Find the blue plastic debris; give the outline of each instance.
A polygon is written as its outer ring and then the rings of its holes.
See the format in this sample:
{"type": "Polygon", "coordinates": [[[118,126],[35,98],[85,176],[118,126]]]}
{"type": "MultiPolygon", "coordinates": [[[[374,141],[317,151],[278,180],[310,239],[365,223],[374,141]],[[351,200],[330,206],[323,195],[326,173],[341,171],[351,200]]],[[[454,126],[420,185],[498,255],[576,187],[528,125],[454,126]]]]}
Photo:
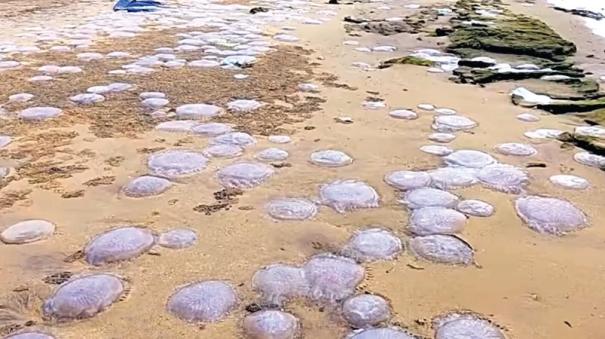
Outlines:
{"type": "Polygon", "coordinates": [[[113,8],[114,11],[118,11],[139,12],[152,11],[156,10],[158,7],[162,7],[162,3],[158,1],[150,0],[118,0],[113,8]]]}

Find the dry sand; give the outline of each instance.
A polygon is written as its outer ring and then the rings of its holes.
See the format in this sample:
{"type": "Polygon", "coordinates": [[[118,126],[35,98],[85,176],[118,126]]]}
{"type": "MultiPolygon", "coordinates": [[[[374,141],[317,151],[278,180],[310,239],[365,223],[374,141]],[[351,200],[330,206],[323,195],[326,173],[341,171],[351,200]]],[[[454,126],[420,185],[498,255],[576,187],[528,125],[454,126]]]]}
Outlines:
{"type": "MultiPolygon", "coordinates": [[[[235,338],[241,336],[239,324],[246,313],[244,307],[255,299],[249,281],[258,268],[276,262],[301,264],[308,256],[340,247],[353,232],[368,225],[382,225],[404,238],[408,211],[399,205],[392,189],[383,182],[383,176],[391,170],[438,168],[440,158],[420,152],[419,147],[428,143],[432,114],[424,113],[415,121],[390,120],[386,110],[362,110],[361,103],[367,96],[382,97],[391,108],[412,107],[424,102],[455,109],[480,123],[473,133],[461,133],[451,145],[454,149],[469,148],[491,151],[494,145],[504,142],[524,142],[523,131],[539,127],[572,129],[573,119],[538,113],[543,121],[526,125],[514,117],[525,110],[511,105],[506,88],[459,85],[447,81],[446,76],[428,74],[423,67],[399,66],[373,72],[362,72],[349,66],[356,61],[374,63],[392,54],[362,54],[341,43],[347,38],[339,19],[323,25],[296,27],[317,73],[326,72],[338,76],[338,81],[358,89],[354,90],[325,86],[319,95],[326,100],[314,114],[315,104],[305,109],[299,123],[262,114],[259,118],[291,133],[294,142],[283,147],[290,152],[289,167],[281,168],[269,182],[238,197],[231,208],[206,215],[193,210],[200,204],[214,204],[213,192],[221,190],[214,173],[230,160],[214,160],[202,174],[184,180],[159,197],[135,200],[120,196],[119,189],[132,177],[146,173],[146,151],[177,146],[199,149],[208,144],[206,139],[149,130],[142,121],[128,133],[98,134],[90,114],[74,114],[72,120],[32,129],[12,127],[17,134],[8,151],[31,158],[35,151],[26,147],[29,140],[45,152],[38,162],[51,161],[70,167],[65,176],[38,184],[34,172],[20,171],[2,191],[4,202],[10,192],[29,192],[23,199],[1,209],[0,225],[9,225],[23,219],[44,218],[57,223],[57,233],[46,241],[20,246],[0,245],[0,290],[6,294],[49,293],[41,279],[52,273],[98,271],[79,261],[65,263],[64,258],[80,249],[93,236],[117,225],[140,224],[159,232],[176,227],[191,227],[200,234],[197,246],[183,250],[158,249],[135,260],[101,269],[127,277],[132,290],[126,300],[91,319],[59,326],[39,324],[60,338],[235,338]],[[264,204],[271,198],[285,195],[315,196],[320,184],[339,178],[363,179],[376,188],[381,196],[381,207],[341,215],[325,207],[314,220],[302,222],[276,222],[264,214],[264,204]],[[165,301],[175,287],[191,281],[221,278],[233,283],[241,297],[240,307],[224,321],[201,328],[180,322],[165,311],[165,301]],[[308,156],[312,151],[327,148],[341,149],[354,156],[354,164],[336,170],[318,168],[308,163],[308,156]],[[354,124],[337,124],[334,117],[351,116],[354,124]],[[81,196],[65,199],[66,193],[83,191],[81,196]],[[48,137],[46,127],[53,127],[54,137],[48,137]],[[100,185],[85,184],[96,178],[100,185]]],[[[417,261],[407,252],[397,260],[366,265],[367,276],[358,290],[377,293],[389,299],[395,314],[392,322],[431,338],[430,318],[452,310],[466,309],[481,313],[505,328],[509,338],[605,338],[605,291],[603,287],[605,239],[603,204],[605,197],[605,178],[603,172],[577,164],[571,159],[575,150],[561,149],[558,142],[535,144],[539,154],[529,160],[495,155],[500,160],[522,166],[530,162],[547,163],[547,168],[530,168],[531,183],[528,192],[567,198],[589,215],[591,228],[560,238],[536,234],[520,222],[513,209],[513,196],[497,193],[478,186],[454,192],[465,198],[483,199],[497,207],[494,217],[470,219],[462,235],[474,247],[479,267],[450,267],[417,261]],[[554,188],[548,181],[549,175],[571,172],[590,180],[592,188],[578,192],[554,188]]],[[[328,310],[321,311],[300,301],[286,308],[301,318],[305,338],[338,338],[348,333],[345,324],[328,310]]],[[[204,81],[192,86],[186,97],[180,97],[168,81],[154,87],[144,79],[138,85],[141,90],[167,91],[174,103],[208,99],[216,94],[217,103],[227,99],[226,93],[215,93],[204,81]]],[[[569,38],[577,42],[587,33],[580,25],[570,29],[560,13],[538,6],[530,13],[544,17],[569,38]]],[[[425,44],[403,34],[389,37],[366,35],[358,39],[364,45],[394,44],[404,51],[425,44]]],[[[338,17],[366,12],[370,3],[329,8],[339,11],[338,17]]],[[[298,77],[277,86],[273,95],[293,96],[298,77]]],[[[278,57],[269,66],[286,73],[282,67],[308,69],[304,62],[280,64],[278,57]]],[[[40,321],[35,299],[32,306],[23,311],[22,318],[40,321]]],[[[259,144],[246,152],[246,159],[270,144],[261,135],[259,144]]],[[[136,94],[124,94],[122,105],[136,105],[136,94]]],[[[259,75],[255,82],[260,88],[268,79],[259,75]]],[[[21,159],[11,159],[8,164],[19,165],[21,159]]],[[[11,93],[1,92],[1,101],[11,93]]],[[[82,92],[86,84],[72,90],[82,92]]],[[[74,93],[61,93],[65,98],[74,93]]]]}

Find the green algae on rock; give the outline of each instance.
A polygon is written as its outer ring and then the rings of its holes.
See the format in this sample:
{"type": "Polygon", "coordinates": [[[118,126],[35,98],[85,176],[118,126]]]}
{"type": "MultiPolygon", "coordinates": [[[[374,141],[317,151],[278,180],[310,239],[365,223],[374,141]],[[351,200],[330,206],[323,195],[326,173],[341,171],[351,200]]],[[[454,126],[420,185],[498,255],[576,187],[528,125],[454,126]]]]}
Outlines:
{"type": "Polygon", "coordinates": [[[401,57],[390,59],[380,63],[381,64],[377,67],[381,69],[388,68],[396,64],[405,64],[421,66],[430,67],[435,66],[435,62],[417,57],[413,56],[404,56],[406,57],[401,57]]]}

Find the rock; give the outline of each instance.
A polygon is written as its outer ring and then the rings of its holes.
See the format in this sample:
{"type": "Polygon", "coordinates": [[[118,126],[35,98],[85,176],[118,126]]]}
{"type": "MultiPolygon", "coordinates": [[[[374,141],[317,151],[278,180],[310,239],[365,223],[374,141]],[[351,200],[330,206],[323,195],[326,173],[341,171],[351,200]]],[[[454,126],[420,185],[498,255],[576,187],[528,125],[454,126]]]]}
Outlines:
{"type": "Polygon", "coordinates": [[[474,259],[474,255],[473,250],[466,242],[455,236],[438,234],[434,235],[412,237],[409,242],[409,248],[415,255],[426,260],[437,263],[455,265],[469,265],[473,263],[474,259]]]}
{"type": "Polygon", "coordinates": [[[431,67],[435,65],[435,62],[421,58],[413,56],[404,56],[406,57],[401,57],[387,60],[379,64],[378,68],[382,69],[390,67],[397,64],[406,64],[420,66],[431,67]]]}
{"type": "Polygon", "coordinates": [[[44,303],[42,310],[45,317],[60,321],[66,321],[90,318],[105,310],[118,300],[124,291],[124,286],[121,279],[111,274],[99,273],[76,278],[68,281],[60,286],[44,303]]]}
{"type": "Polygon", "coordinates": [[[31,220],[22,221],[5,228],[0,234],[0,240],[6,244],[23,244],[35,242],[46,239],[53,235],[55,229],[55,225],[48,221],[35,219],[31,220]]]}
{"type": "Polygon", "coordinates": [[[376,325],[389,319],[391,315],[390,308],[388,302],[379,296],[367,294],[363,294],[346,299],[342,307],[343,316],[352,327],[357,328],[364,328],[376,325]]]}
{"type": "Polygon", "coordinates": [[[238,304],[238,298],[233,288],[226,282],[215,280],[210,280],[190,284],[180,288],[169,297],[166,307],[168,312],[180,319],[187,322],[213,323],[221,320],[229,314],[238,304]]]}
{"type": "Polygon", "coordinates": [[[517,213],[524,222],[533,230],[539,233],[558,235],[562,235],[588,227],[586,215],[579,209],[569,202],[561,199],[537,196],[525,196],[517,199],[515,205],[517,213]]]}
{"type": "Polygon", "coordinates": [[[263,310],[265,311],[256,312],[245,317],[243,321],[243,328],[247,338],[256,339],[295,339],[299,333],[300,327],[298,319],[289,313],[273,310],[263,310]]]}

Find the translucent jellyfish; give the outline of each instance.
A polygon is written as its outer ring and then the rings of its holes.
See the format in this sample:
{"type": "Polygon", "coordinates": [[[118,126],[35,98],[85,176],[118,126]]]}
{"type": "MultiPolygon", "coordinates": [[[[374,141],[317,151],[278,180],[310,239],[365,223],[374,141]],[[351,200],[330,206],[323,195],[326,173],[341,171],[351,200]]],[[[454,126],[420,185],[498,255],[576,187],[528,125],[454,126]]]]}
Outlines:
{"type": "Polygon", "coordinates": [[[550,182],[556,185],[567,189],[571,189],[582,190],[586,189],[590,186],[589,182],[585,179],[577,176],[571,175],[554,175],[549,178],[550,182]]]}
{"type": "Polygon", "coordinates": [[[480,151],[472,150],[460,150],[456,151],[449,155],[444,157],[446,164],[453,166],[458,166],[472,168],[481,168],[491,164],[497,163],[495,159],[490,155],[486,153],[480,151]]]}
{"type": "Polygon", "coordinates": [[[309,200],[302,198],[281,198],[270,201],[266,206],[266,210],[269,215],[275,219],[288,220],[305,220],[314,217],[318,211],[317,205],[309,200]]]}
{"type": "Polygon", "coordinates": [[[420,109],[428,111],[433,111],[435,108],[435,106],[431,104],[423,103],[422,104],[418,104],[417,107],[420,109]]]}
{"type": "Polygon", "coordinates": [[[228,103],[227,104],[228,110],[237,113],[248,113],[258,109],[264,105],[260,102],[255,100],[245,100],[241,99],[239,100],[235,100],[228,103]]]}
{"type": "Polygon", "coordinates": [[[176,120],[174,121],[167,121],[159,123],[155,128],[156,130],[168,132],[181,132],[185,133],[192,132],[193,127],[197,126],[199,122],[192,120],[176,120]]]}
{"type": "Polygon", "coordinates": [[[81,53],[77,54],[77,58],[83,61],[91,61],[103,59],[104,56],[102,54],[94,52],[84,52],[86,53],[81,53]]]}
{"type": "Polygon", "coordinates": [[[477,170],[473,168],[459,167],[444,167],[429,171],[433,186],[440,189],[452,189],[468,187],[475,184],[479,181],[476,176],[477,170]]]}
{"type": "Polygon", "coordinates": [[[148,98],[143,100],[142,100],[141,104],[146,108],[153,110],[159,109],[169,104],[169,100],[164,98],[148,98]]]}
{"type": "Polygon", "coordinates": [[[409,240],[409,248],[416,256],[429,261],[437,263],[456,265],[471,265],[474,261],[474,251],[466,242],[455,236],[436,234],[434,235],[420,236],[414,237],[409,240]]]}
{"type": "Polygon", "coordinates": [[[222,144],[213,145],[209,146],[202,151],[203,154],[208,157],[213,157],[234,158],[243,155],[244,149],[241,147],[236,145],[222,144]]]}
{"type": "Polygon", "coordinates": [[[84,250],[85,260],[90,264],[97,266],[109,263],[132,259],[144,253],[154,245],[155,239],[151,231],[145,228],[133,226],[126,226],[108,231],[97,236],[91,241],[87,245],[84,250]]]}
{"type": "Polygon", "coordinates": [[[62,112],[62,110],[58,108],[52,107],[33,107],[22,110],[19,114],[19,117],[25,120],[33,121],[37,121],[44,120],[52,118],[59,116],[62,112]]]}
{"type": "Polygon", "coordinates": [[[587,218],[585,214],[571,203],[565,200],[554,198],[536,196],[528,196],[517,199],[515,205],[517,213],[524,222],[532,229],[537,232],[558,235],[563,235],[566,233],[576,231],[584,228],[588,226],[587,218]]]}
{"type": "Polygon", "coordinates": [[[394,258],[402,252],[403,247],[400,239],[391,232],[380,228],[370,228],[356,233],[343,248],[340,253],[344,256],[349,257],[359,262],[363,262],[381,260],[389,260],[394,258]]]}
{"type": "Polygon", "coordinates": [[[364,328],[376,325],[389,319],[391,315],[390,308],[388,302],[379,296],[367,294],[363,294],[361,295],[354,296],[344,301],[342,308],[343,316],[352,327],[357,328],[364,328]]]}
{"type": "Polygon", "coordinates": [[[29,93],[17,93],[19,94],[10,95],[9,98],[9,102],[17,102],[21,103],[29,101],[33,98],[34,98],[34,95],[29,93]]]}
{"type": "Polygon", "coordinates": [[[324,167],[340,167],[348,165],[352,163],[353,161],[352,157],[343,152],[335,150],[322,150],[313,152],[310,156],[310,160],[313,164],[324,167]]]}
{"type": "Polygon", "coordinates": [[[386,175],[384,181],[391,186],[401,190],[409,190],[429,186],[431,182],[431,177],[427,172],[411,171],[398,171],[392,172],[386,175]]]}
{"type": "Polygon", "coordinates": [[[287,159],[289,155],[287,151],[277,148],[268,148],[258,152],[255,156],[255,158],[259,160],[268,162],[275,161],[282,161],[287,159]]]}
{"type": "Polygon", "coordinates": [[[367,100],[362,102],[362,107],[366,109],[375,110],[381,109],[386,107],[386,105],[384,101],[378,100],[367,100]]]}
{"type": "Polygon", "coordinates": [[[307,296],[309,291],[309,286],[305,278],[305,273],[303,269],[292,266],[280,264],[275,264],[263,268],[256,272],[252,279],[252,283],[254,290],[260,293],[264,302],[275,305],[281,305],[288,300],[307,296]]]}
{"type": "Polygon", "coordinates": [[[30,220],[22,221],[12,225],[5,229],[0,234],[0,240],[7,244],[22,244],[34,242],[42,240],[52,236],[55,230],[55,225],[47,220],[30,220]]]}
{"type": "Polygon", "coordinates": [[[42,76],[35,76],[28,79],[31,82],[37,82],[50,81],[54,79],[53,77],[44,75],[40,75],[42,76]]]}
{"type": "Polygon", "coordinates": [[[148,166],[151,173],[162,177],[173,178],[191,175],[199,172],[207,166],[208,159],[200,153],[186,150],[169,150],[165,151],[161,151],[151,154],[148,159],[148,166]]]}
{"type": "Polygon", "coordinates": [[[306,279],[310,288],[309,297],[314,300],[330,303],[339,301],[353,294],[358,284],[363,280],[365,273],[364,268],[351,259],[330,254],[319,254],[311,258],[303,267],[305,279],[306,279]]]}
{"type": "Polygon", "coordinates": [[[235,145],[243,147],[250,146],[256,143],[256,139],[250,135],[246,133],[240,132],[232,132],[230,133],[222,134],[215,137],[212,141],[213,144],[228,144],[235,145]]]}
{"type": "Polygon", "coordinates": [[[426,187],[422,187],[416,189],[407,191],[403,196],[403,198],[400,202],[404,203],[411,209],[416,209],[426,207],[448,207],[450,208],[456,206],[459,200],[457,196],[446,191],[434,188],[426,187]]]}
{"type": "Polygon", "coordinates": [[[203,60],[197,60],[191,61],[187,64],[191,67],[202,68],[208,68],[217,67],[221,64],[217,61],[213,60],[201,59],[203,60]]]}
{"type": "Polygon", "coordinates": [[[562,132],[564,131],[553,129],[538,129],[530,131],[524,133],[524,136],[531,139],[555,139],[565,132],[562,132]]]}
{"type": "Polygon", "coordinates": [[[101,273],[81,277],[70,280],[60,286],[45,302],[42,308],[45,317],[61,321],[65,321],[90,318],[105,310],[120,298],[124,290],[124,286],[122,280],[114,275],[101,273]]]}
{"type": "Polygon", "coordinates": [[[199,322],[210,323],[219,321],[228,315],[238,304],[238,299],[235,291],[227,282],[211,280],[207,281],[193,283],[180,288],[169,297],[167,304],[167,310],[172,314],[183,321],[192,322],[199,322]]]}
{"type": "Polygon", "coordinates": [[[316,93],[319,92],[319,86],[315,84],[309,83],[303,83],[298,85],[298,90],[304,92],[316,93]]]}
{"type": "Polygon", "coordinates": [[[291,142],[292,140],[289,136],[285,135],[272,135],[268,137],[269,142],[280,144],[286,144],[291,142]]]}
{"type": "Polygon", "coordinates": [[[252,162],[242,162],[223,167],[218,173],[218,179],[223,186],[229,188],[242,188],[240,189],[251,188],[260,185],[271,177],[275,172],[272,167],[262,163],[252,162]]]}
{"type": "Polygon", "coordinates": [[[0,179],[5,177],[9,175],[10,172],[10,168],[4,167],[0,167],[0,179]]]}
{"type": "Polygon", "coordinates": [[[8,136],[0,135],[0,148],[2,148],[6,146],[12,142],[12,138],[8,136]]]}
{"type": "Polygon", "coordinates": [[[418,118],[418,114],[410,110],[404,109],[397,109],[399,110],[394,110],[390,112],[389,113],[389,117],[390,116],[397,119],[411,120],[416,119],[418,118]]]}
{"type": "Polygon", "coordinates": [[[91,93],[99,94],[103,94],[111,91],[109,87],[110,86],[92,86],[87,89],[86,92],[91,93]]]}
{"type": "Polygon", "coordinates": [[[452,313],[445,316],[437,318],[434,322],[434,327],[436,328],[435,339],[467,338],[472,339],[505,339],[504,335],[500,329],[489,321],[481,318],[477,315],[470,313],[452,313]]]}
{"type": "Polygon", "coordinates": [[[517,119],[524,122],[536,122],[540,120],[540,118],[530,113],[524,113],[517,115],[517,119]]]}
{"type": "Polygon", "coordinates": [[[1,61],[0,59],[0,71],[14,68],[18,67],[22,64],[21,63],[16,61],[11,60],[7,60],[1,61]]]}
{"type": "Polygon", "coordinates": [[[463,214],[455,210],[443,207],[424,207],[413,211],[410,217],[410,221],[407,229],[412,233],[416,235],[447,234],[457,233],[463,230],[466,220],[466,216],[463,214]]]}
{"type": "Polygon", "coordinates": [[[494,212],[494,207],[490,204],[486,202],[479,200],[474,200],[470,199],[468,200],[464,200],[457,204],[457,210],[467,215],[479,217],[487,217],[491,216],[494,212]]]}
{"type": "Polygon", "coordinates": [[[64,67],[60,67],[58,73],[61,74],[72,74],[81,73],[82,71],[83,70],[79,67],[75,66],[62,66],[64,67]]]}
{"type": "Polygon", "coordinates": [[[153,98],[166,98],[166,94],[161,92],[143,92],[139,94],[139,98],[143,100],[153,98]]]}
{"type": "Polygon", "coordinates": [[[501,192],[508,193],[519,194],[523,192],[524,188],[529,182],[527,174],[521,169],[507,164],[492,164],[494,165],[489,165],[479,170],[477,174],[477,177],[482,184],[487,187],[501,192]]]}
{"type": "Polygon", "coordinates": [[[428,139],[435,142],[444,143],[448,143],[452,141],[456,138],[456,135],[448,133],[433,133],[428,136],[428,139]]]}
{"type": "Polygon", "coordinates": [[[136,178],[132,180],[122,188],[123,193],[128,197],[139,198],[158,195],[164,192],[169,189],[173,185],[168,179],[153,176],[149,176],[145,175],[136,178]]]}
{"type": "Polygon", "coordinates": [[[223,113],[223,109],[221,107],[202,103],[203,104],[190,104],[182,105],[176,108],[176,114],[179,119],[204,119],[212,117],[219,115],[223,113]]]}
{"type": "Polygon", "coordinates": [[[286,34],[278,34],[273,36],[274,39],[279,41],[288,42],[296,42],[300,40],[298,37],[286,34]]]}
{"type": "Polygon", "coordinates": [[[29,331],[27,332],[23,332],[11,335],[3,338],[5,339],[55,339],[55,337],[45,333],[39,332],[33,332],[29,331]]]}
{"type": "Polygon", "coordinates": [[[101,102],[105,100],[105,97],[99,94],[89,93],[85,93],[81,94],[78,94],[70,97],[70,100],[75,103],[82,105],[89,105],[101,102]]]}
{"type": "Polygon", "coordinates": [[[453,109],[447,108],[437,108],[436,110],[435,108],[435,113],[442,115],[453,115],[457,114],[457,111],[453,109]]]}
{"type": "Polygon", "coordinates": [[[243,327],[246,337],[252,339],[294,339],[299,335],[300,327],[298,319],[294,316],[288,313],[275,310],[264,310],[249,315],[244,318],[243,327]]]}
{"type": "Polygon", "coordinates": [[[346,339],[416,339],[417,337],[404,330],[400,328],[394,327],[390,327],[386,328],[372,328],[356,331],[348,335],[346,339]]]}
{"type": "Polygon", "coordinates": [[[134,88],[134,85],[126,83],[122,83],[118,82],[116,83],[112,83],[108,85],[107,86],[110,92],[114,92],[114,93],[126,91],[130,89],[134,88]]]}
{"type": "Polygon", "coordinates": [[[427,145],[420,147],[420,150],[426,153],[427,153],[439,156],[445,156],[450,154],[454,152],[455,151],[450,148],[445,146],[437,145],[427,145]]]}
{"type": "Polygon", "coordinates": [[[193,133],[205,136],[215,136],[227,133],[232,132],[233,128],[227,124],[210,122],[211,123],[200,123],[190,129],[193,133]]]}
{"type": "Polygon", "coordinates": [[[188,229],[175,229],[165,232],[161,233],[158,238],[158,243],[160,246],[175,249],[180,249],[188,247],[194,245],[198,238],[196,232],[192,230],[188,229]]]}
{"type": "Polygon", "coordinates": [[[605,157],[599,155],[593,154],[586,152],[579,152],[581,153],[576,153],[574,156],[574,160],[581,164],[592,167],[602,168],[601,169],[605,168],[605,157]]]}
{"type": "Polygon", "coordinates": [[[338,180],[327,184],[325,184],[320,187],[320,199],[322,203],[333,208],[335,210],[340,213],[362,208],[373,208],[378,207],[380,198],[375,189],[364,182],[355,180],[338,180]]]}
{"type": "Polygon", "coordinates": [[[432,127],[436,130],[442,132],[451,132],[456,131],[469,130],[477,126],[477,122],[474,121],[466,117],[457,115],[439,115],[434,118],[434,121],[432,127]]]}
{"type": "Polygon", "coordinates": [[[531,156],[537,153],[536,149],[530,145],[518,143],[503,143],[505,144],[498,144],[495,148],[498,152],[505,155],[524,156],[531,156]]]}

